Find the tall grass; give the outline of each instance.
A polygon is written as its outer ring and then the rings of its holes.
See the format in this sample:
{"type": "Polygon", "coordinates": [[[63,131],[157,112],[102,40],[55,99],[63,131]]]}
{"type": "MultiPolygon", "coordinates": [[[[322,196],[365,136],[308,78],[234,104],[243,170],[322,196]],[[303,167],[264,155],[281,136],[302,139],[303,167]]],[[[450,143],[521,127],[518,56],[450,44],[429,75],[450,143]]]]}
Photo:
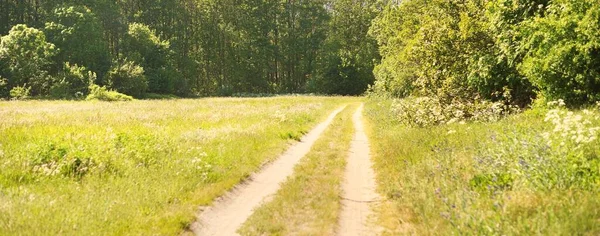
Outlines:
{"type": "Polygon", "coordinates": [[[380,190],[388,198],[379,211],[379,223],[387,229],[386,234],[445,235],[449,234],[486,235],[528,235],[533,234],[556,235],[596,235],[600,233],[600,167],[598,157],[600,143],[587,132],[600,125],[597,111],[570,111],[563,109],[536,109],[508,117],[498,122],[440,125],[427,128],[411,128],[401,124],[391,111],[392,102],[384,100],[370,100],[366,107],[370,139],[375,141],[372,148],[380,190]],[[588,142],[581,142],[571,135],[562,135],[558,126],[571,126],[567,130],[588,135],[588,142]]]}
{"type": "Polygon", "coordinates": [[[255,99],[219,99],[140,101],[121,103],[89,102],[47,102],[37,101],[0,103],[0,234],[18,234],[33,235],[56,234],[66,235],[113,234],[141,235],[158,234],[177,234],[193,221],[198,206],[205,205],[256,170],[264,163],[277,157],[295,137],[304,133],[341,104],[355,100],[348,98],[298,97],[279,97],[255,99]]]}

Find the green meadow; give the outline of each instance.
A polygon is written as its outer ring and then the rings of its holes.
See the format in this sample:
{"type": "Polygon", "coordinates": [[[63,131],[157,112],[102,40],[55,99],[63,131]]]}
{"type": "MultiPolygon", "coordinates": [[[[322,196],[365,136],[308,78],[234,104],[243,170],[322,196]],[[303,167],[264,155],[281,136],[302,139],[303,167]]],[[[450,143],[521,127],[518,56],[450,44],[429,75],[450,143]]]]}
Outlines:
{"type": "Polygon", "coordinates": [[[379,224],[385,228],[385,235],[402,235],[406,234],[427,235],[596,235],[600,232],[600,160],[600,143],[597,139],[597,132],[600,126],[600,111],[596,106],[586,110],[573,111],[563,108],[535,108],[516,115],[509,116],[497,122],[460,122],[427,127],[413,127],[402,124],[393,110],[394,104],[391,100],[372,100],[367,103],[365,114],[369,124],[375,170],[378,175],[378,187],[387,200],[381,206],[377,216],[379,224]]]}
{"type": "Polygon", "coordinates": [[[302,97],[277,97],[273,98],[245,99],[223,98],[186,100],[136,101],[124,103],[41,101],[0,102],[0,230],[1,234],[68,234],[134,234],[138,235],[157,234],[176,234],[186,228],[194,219],[199,206],[206,205],[284,151],[288,144],[294,142],[334,110],[346,103],[358,100],[351,98],[302,97]]]}

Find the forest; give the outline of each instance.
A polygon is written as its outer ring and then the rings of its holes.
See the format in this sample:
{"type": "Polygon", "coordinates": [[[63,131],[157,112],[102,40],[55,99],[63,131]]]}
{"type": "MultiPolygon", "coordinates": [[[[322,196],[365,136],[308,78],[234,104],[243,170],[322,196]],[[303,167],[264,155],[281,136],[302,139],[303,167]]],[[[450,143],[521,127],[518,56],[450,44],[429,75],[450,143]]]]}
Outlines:
{"type": "Polygon", "coordinates": [[[23,1],[1,0],[0,5],[0,32],[2,36],[0,76],[4,78],[0,93],[1,97],[8,97],[12,89],[15,96],[26,90],[30,96],[49,96],[55,98],[75,98],[89,94],[89,82],[135,97],[144,97],[144,93],[157,94],[172,94],[180,96],[225,96],[241,93],[301,93],[362,94],[373,80],[372,69],[378,57],[375,41],[367,36],[370,21],[375,17],[374,0],[357,1],[342,1],[317,0],[313,1],[213,0],[149,0],[104,1],[100,0],[52,1],[30,0],[23,1]]]}
{"type": "Polygon", "coordinates": [[[598,101],[600,93],[600,6],[595,0],[404,0],[307,0],[134,0],[112,1],[86,0],[27,0],[23,1],[3,0],[0,4],[0,35],[4,35],[0,47],[0,97],[24,97],[79,98],[93,92],[114,91],[139,98],[155,95],[200,96],[228,96],[236,94],[279,94],[302,93],[361,95],[368,89],[372,93],[394,97],[419,96],[433,96],[442,103],[471,102],[477,99],[508,102],[523,107],[538,97],[546,100],[565,99],[570,106],[598,101]]]}

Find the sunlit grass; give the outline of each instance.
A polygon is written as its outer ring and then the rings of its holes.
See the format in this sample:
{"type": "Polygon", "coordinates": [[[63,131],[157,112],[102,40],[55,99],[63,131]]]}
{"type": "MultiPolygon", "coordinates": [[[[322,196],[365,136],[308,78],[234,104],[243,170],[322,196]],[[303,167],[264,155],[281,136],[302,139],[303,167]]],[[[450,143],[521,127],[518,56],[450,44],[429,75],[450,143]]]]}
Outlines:
{"type": "Polygon", "coordinates": [[[352,117],[358,106],[353,105],[348,107],[336,117],[332,124],[317,141],[311,150],[295,168],[294,173],[282,186],[271,201],[258,208],[239,231],[243,235],[334,235],[341,207],[340,203],[341,187],[348,152],[354,132],[352,117]]]}
{"type": "MultiPolygon", "coordinates": [[[[379,210],[379,223],[386,228],[386,235],[400,235],[404,234],[431,235],[465,234],[470,235],[597,235],[600,231],[600,178],[592,175],[600,170],[590,170],[590,176],[582,176],[580,172],[562,173],[565,169],[559,166],[534,166],[536,160],[560,161],[565,157],[549,152],[542,134],[555,128],[544,120],[547,110],[530,110],[494,123],[475,123],[444,125],[427,128],[409,128],[396,122],[390,111],[391,101],[372,100],[367,103],[365,111],[368,118],[368,134],[373,141],[372,146],[379,189],[388,199],[379,210]],[[563,185],[563,179],[553,179],[561,175],[581,178],[592,182],[585,185],[563,185]],[[532,180],[540,176],[549,176],[542,185],[532,180]],[[499,174],[487,179],[488,174],[499,174]],[[590,185],[596,188],[585,188],[590,185]]],[[[598,169],[599,142],[589,144],[587,160],[580,163],[598,169]]],[[[574,150],[568,150],[567,155],[574,155],[574,150]]],[[[596,119],[592,125],[600,125],[596,119]]]]}
{"type": "Polygon", "coordinates": [[[138,101],[123,103],[85,102],[49,102],[39,101],[17,102],[0,102],[0,234],[22,234],[29,235],[58,234],[66,235],[113,234],[141,235],[156,234],[177,234],[192,222],[199,206],[208,204],[265,163],[277,157],[295,137],[302,135],[341,105],[356,100],[352,98],[299,97],[279,97],[254,99],[216,99],[149,101],[138,101]]]}

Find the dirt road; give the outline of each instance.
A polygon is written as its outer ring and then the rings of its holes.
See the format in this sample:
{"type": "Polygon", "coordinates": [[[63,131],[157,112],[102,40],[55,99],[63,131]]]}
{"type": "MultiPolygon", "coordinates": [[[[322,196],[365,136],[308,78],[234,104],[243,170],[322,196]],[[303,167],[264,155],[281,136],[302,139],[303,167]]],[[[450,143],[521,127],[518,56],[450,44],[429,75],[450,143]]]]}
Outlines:
{"type": "Polygon", "coordinates": [[[223,197],[218,200],[210,207],[201,212],[198,217],[198,221],[192,224],[190,228],[196,235],[236,235],[237,230],[247,219],[252,214],[254,209],[262,203],[271,195],[275,194],[280,187],[280,184],[288,178],[293,172],[293,168],[299,161],[303,157],[308,153],[315,142],[333,120],[338,113],[346,107],[342,107],[331,114],[326,121],[320,124],[302,138],[302,141],[294,145],[285,152],[281,157],[252,176],[246,182],[241,184],[223,197]]]}
{"type": "Polygon", "coordinates": [[[381,198],[376,192],[376,188],[375,175],[372,168],[372,163],[370,159],[370,154],[369,143],[363,127],[362,117],[363,105],[361,105],[354,115],[353,120],[356,132],[352,142],[346,168],[345,177],[343,184],[342,209],[339,222],[338,235],[378,235],[377,229],[373,225],[369,224],[369,218],[372,213],[371,207],[378,202],[381,198]]]}

